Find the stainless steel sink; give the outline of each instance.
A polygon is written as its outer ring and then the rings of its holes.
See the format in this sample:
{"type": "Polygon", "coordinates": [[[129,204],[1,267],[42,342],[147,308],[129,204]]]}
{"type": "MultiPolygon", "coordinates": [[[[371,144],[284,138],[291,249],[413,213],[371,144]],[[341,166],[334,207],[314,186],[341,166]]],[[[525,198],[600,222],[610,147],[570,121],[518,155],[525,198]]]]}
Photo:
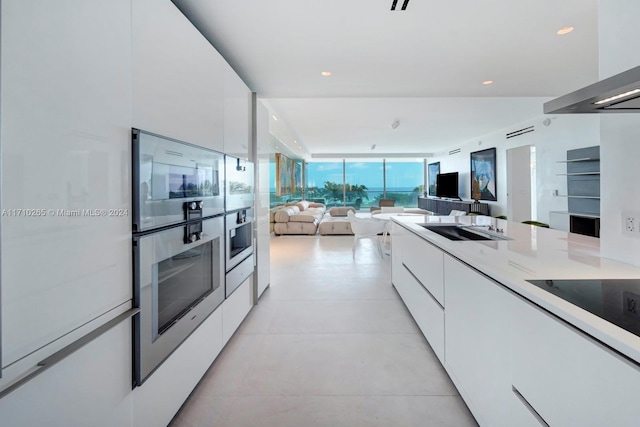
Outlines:
{"type": "Polygon", "coordinates": [[[491,233],[480,227],[453,225],[435,225],[426,223],[428,224],[417,224],[428,230],[454,241],[465,241],[476,240],[485,241],[489,240],[493,241],[498,240],[512,240],[511,238],[504,236],[491,233]]]}

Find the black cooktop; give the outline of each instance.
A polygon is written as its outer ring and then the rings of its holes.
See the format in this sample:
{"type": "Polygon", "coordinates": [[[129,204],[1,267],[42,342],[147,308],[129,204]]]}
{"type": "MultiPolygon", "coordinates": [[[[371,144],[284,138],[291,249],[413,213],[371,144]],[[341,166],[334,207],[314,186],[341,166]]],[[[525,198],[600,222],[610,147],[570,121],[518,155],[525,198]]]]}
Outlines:
{"type": "Polygon", "coordinates": [[[526,280],[530,283],[555,295],[575,305],[640,337],[640,279],[590,279],[570,280],[564,279],[562,280],[526,280]]]}

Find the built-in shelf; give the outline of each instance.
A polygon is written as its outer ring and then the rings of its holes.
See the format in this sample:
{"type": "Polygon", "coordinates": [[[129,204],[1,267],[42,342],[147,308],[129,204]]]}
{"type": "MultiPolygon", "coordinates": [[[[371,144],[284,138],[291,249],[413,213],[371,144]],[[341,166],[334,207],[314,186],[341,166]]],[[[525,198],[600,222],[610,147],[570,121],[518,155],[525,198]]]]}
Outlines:
{"type": "Polygon", "coordinates": [[[435,213],[439,215],[448,215],[453,210],[458,210],[470,213],[476,213],[482,215],[489,215],[489,205],[486,203],[482,203],[470,201],[460,201],[431,198],[426,198],[418,197],[418,207],[435,213]]]}
{"type": "Polygon", "coordinates": [[[574,159],[559,161],[556,162],[559,163],[568,163],[581,162],[594,161],[598,161],[601,159],[599,158],[580,158],[578,159],[574,159]]]}
{"type": "Polygon", "coordinates": [[[554,211],[554,213],[569,216],[569,232],[598,237],[600,232],[600,153],[599,146],[590,147],[568,150],[566,160],[556,162],[566,165],[565,173],[558,173],[557,176],[566,176],[567,184],[567,194],[558,196],[567,198],[567,211],[554,211]]]}
{"type": "Polygon", "coordinates": [[[600,173],[599,171],[595,172],[582,172],[572,173],[568,173],[556,174],[559,176],[569,176],[588,175],[600,175],[600,173]]]}

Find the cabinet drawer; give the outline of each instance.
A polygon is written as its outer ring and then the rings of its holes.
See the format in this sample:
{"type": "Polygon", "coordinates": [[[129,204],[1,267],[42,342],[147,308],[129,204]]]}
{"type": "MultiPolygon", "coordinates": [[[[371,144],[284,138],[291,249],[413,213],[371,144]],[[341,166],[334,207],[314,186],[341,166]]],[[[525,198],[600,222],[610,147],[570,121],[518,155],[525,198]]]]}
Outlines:
{"type": "Polygon", "coordinates": [[[398,274],[398,279],[395,286],[406,306],[441,363],[444,363],[444,310],[435,299],[415,277],[414,278],[404,264],[398,274]]]}
{"type": "Polygon", "coordinates": [[[541,309],[521,299],[513,299],[514,324],[512,341],[513,385],[545,422],[553,426],[637,426],[640,397],[637,387],[640,382],[640,369],[634,364],[591,338],[567,325],[541,309]]]}
{"type": "Polygon", "coordinates": [[[445,307],[444,294],[444,265],[443,267],[444,254],[440,249],[420,238],[416,236],[410,240],[409,245],[403,252],[403,261],[406,266],[413,274],[429,291],[435,298],[441,306],[445,307]]]}

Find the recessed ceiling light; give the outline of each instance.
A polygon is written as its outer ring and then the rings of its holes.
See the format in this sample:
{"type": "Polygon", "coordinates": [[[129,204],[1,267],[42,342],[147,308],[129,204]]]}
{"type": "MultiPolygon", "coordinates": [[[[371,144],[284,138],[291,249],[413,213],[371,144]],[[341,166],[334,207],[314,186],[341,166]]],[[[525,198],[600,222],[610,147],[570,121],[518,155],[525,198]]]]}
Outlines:
{"type": "Polygon", "coordinates": [[[323,76],[327,77],[332,75],[333,74],[329,71],[324,71],[320,74],[323,76]]]}
{"type": "Polygon", "coordinates": [[[493,81],[491,80],[486,80],[481,83],[484,85],[489,85],[493,84],[493,81]]]}
{"type": "Polygon", "coordinates": [[[574,27],[569,26],[567,27],[562,28],[556,32],[558,33],[556,34],[560,35],[564,35],[569,33],[573,31],[574,29],[574,27]]]}
{"type": "Polygon", "coordinates": [[[273,119],[277,121],[278,120],[276,116],[274,115],[272,115],[273,119]]]}

